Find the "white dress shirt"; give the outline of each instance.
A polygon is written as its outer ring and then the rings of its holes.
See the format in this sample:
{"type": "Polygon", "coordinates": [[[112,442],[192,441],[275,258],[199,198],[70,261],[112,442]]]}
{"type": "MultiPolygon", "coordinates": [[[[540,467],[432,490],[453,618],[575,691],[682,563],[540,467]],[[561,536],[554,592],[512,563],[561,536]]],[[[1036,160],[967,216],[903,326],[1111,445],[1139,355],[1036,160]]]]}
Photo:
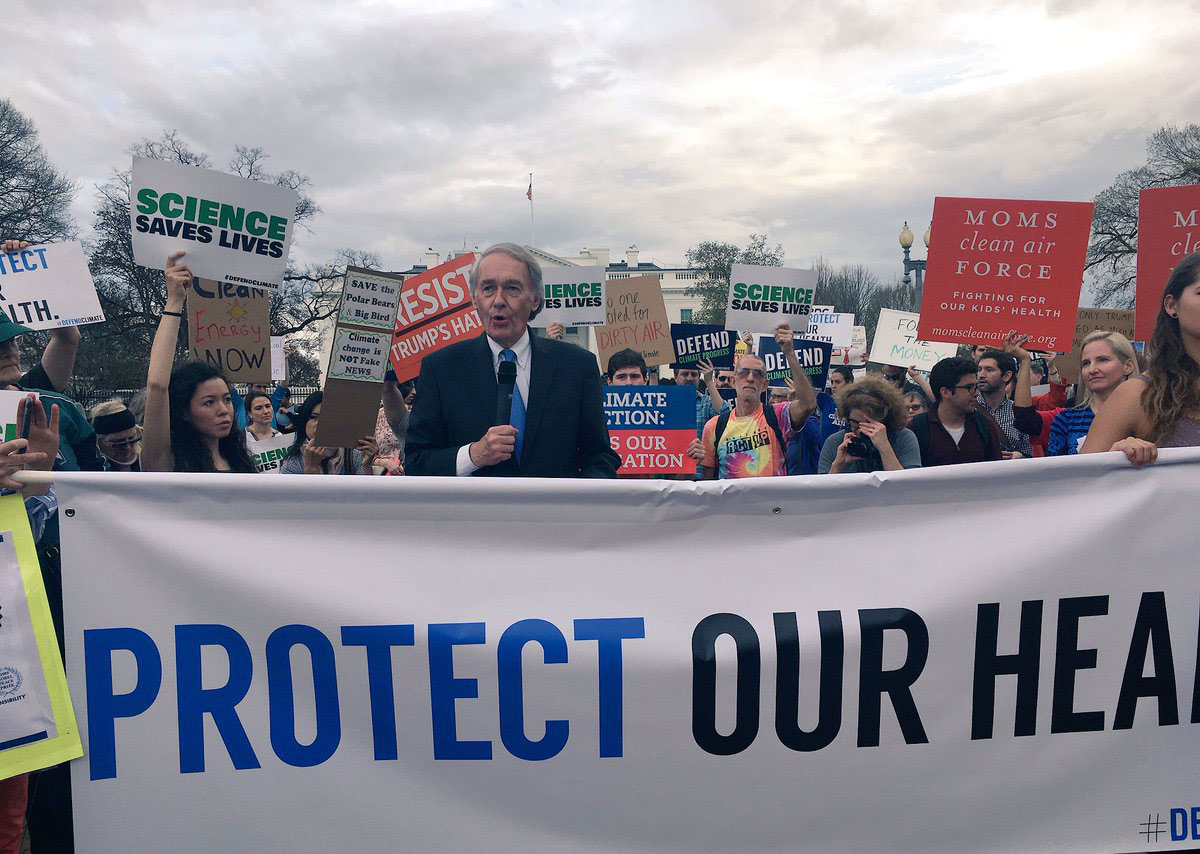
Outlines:
{"type": "MultiPolygon", "coordinates": [[[[531,352],[530,335],[528,327],[522,336],[510,349],[514,352],[516,359],[516,383],[528,413],[531,352]]],[[[472,462],[469,452],[470,444],[459,449],[456,459],[456,476],[471,476],[479,467],[472,462]]],[[[505,348],[488,336],[486,340],[492,352],[493,371],[497,371],[501,359],[501,353],[505,348]]]]}

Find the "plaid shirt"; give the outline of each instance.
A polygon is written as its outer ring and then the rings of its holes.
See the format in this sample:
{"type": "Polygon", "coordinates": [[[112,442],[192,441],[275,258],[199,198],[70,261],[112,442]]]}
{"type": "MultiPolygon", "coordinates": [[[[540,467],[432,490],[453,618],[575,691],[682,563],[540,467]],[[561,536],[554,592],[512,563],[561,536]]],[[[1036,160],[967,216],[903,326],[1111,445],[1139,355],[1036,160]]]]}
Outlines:
{"type": "Polygon", "coordinates": [[[1018,451],[1026,458],[1033,456],[1032,447],[1028,436],[1016,427],[1014,407],[1012,400],[1006,397],[1002,403],[994,410],[990,409],[984,396],[979,393],[977,400],[979,404],[993,419],[1000,429],[1002,436],[1005,440],[1006,450],[1018,451]]]}

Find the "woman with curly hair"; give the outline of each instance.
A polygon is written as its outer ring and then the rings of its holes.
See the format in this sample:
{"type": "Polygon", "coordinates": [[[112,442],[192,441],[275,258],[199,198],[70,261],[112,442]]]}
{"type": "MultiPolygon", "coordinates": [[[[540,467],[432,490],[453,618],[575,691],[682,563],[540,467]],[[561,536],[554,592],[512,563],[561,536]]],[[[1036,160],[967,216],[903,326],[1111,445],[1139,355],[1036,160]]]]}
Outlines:
{"type": "Polygon", "coordinates": [[[1159,447],[1179,447],[1200,446],[1200,252],[1185,258],[1173,271],[1166,284],[1154,330],[1148,345],[1150,364],[1147,373],[1117,387],[1095,418],[1084,445],[1083,453],[1122,451],[1134,465],[1140,466],[1155,461],[1159,447]]]}
{"type": "Polygon", "coordinates": [[[849,428],[830,435],[822,449],[817,473],[892,471],[921,467],[921,455],[916,437],[906,426],[908,418],[904,397],[894,384],[874,378],[864,378],[843,388],[837,396],[838,412],[849,428]]]}

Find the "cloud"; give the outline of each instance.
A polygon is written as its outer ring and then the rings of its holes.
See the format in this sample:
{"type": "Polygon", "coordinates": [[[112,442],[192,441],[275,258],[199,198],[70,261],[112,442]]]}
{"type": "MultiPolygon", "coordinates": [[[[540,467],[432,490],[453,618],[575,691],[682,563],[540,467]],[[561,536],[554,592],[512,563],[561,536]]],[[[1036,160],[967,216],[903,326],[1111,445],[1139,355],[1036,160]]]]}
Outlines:
{"type": "MultiPolygon", "coordinates": [[[[637,243],[647,256],[680,261],[689,246],[709,238],[743,242],[751,231],[766,231],[793,259],[824,255],[835,263],[864,263],[888,281],[899,272],[897,234],[904,219],[923,232],[936,194],[1088,199],[1141,159],[1144,138],[1164,123],[1187,121],[1200,106],[1187,22],[1197,19],[1190,3],[1052,3],[924,4],[914,13],[884,2],[589,4],[542,2],[417,5],[217,2],[198,7],[106,2],[26,5],[5,22],[9,98],[36,122],[53,161],[87,185],[126,165],[129,144],[172,127],[221,167],[238,143],[265,148],[271,168],[307,173],[322,211],[295,250],[313,260],[346,246],[377,251],[389,267],[402,268],[420,259],[427,245],[440,251],[503,239],[529,240],[528,173],[534,171],[536,243],[551,252],[637,243]]],[[[94,200],[85,190],[75,208],[86,230],[94,200]]]]}

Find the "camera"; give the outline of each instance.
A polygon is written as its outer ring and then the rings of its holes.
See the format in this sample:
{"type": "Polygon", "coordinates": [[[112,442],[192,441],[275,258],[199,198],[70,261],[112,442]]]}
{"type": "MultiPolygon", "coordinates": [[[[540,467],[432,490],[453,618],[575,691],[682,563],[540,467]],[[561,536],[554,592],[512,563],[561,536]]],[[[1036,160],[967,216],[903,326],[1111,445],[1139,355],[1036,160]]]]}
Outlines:
{"type": "Polygon", "coordinates": [[[873,447],[873,443],[868,439],[862,436],[854,436],[846,446],[846,453],[852,456],[860,458],[866,458],[871,454],[873,447]]]}

